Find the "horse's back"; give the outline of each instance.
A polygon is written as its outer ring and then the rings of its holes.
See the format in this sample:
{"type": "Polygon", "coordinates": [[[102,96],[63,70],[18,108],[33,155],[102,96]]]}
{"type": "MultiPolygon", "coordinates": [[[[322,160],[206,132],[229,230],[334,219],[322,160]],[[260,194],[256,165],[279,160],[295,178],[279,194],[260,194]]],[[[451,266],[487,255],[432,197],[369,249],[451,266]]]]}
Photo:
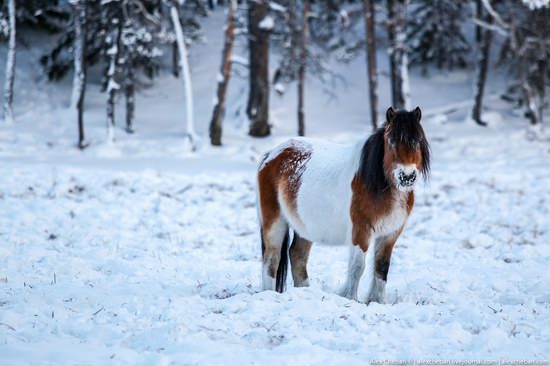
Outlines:
{"type": "Polygon", "coordinates": [[[307,138],[296,138],[285,142],[267,154],[259,168],[259,182],[270,180],[271,184],[277,192],[277,198],[279,205],[286,220],[301,236],[312,241],[330,244],[344,244],[351,224],[349,216],[349,208],[351,200],[351,181],[357,169],[357,145],[345,145],[307,138]]]}

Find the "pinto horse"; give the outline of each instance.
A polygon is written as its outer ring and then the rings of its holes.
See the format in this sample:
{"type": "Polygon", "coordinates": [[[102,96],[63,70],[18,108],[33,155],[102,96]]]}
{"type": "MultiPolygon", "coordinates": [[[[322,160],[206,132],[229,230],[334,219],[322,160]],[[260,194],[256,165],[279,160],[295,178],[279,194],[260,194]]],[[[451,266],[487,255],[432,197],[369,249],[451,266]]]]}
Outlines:
{"type": "Polygon", "coordinates": [[[387,111],[385,124],[365,141],[352,145],[342,145],[306,138],[291,139],[265,155],[258,168],[258,208],[261,227],[262,251],[262,281],[264,290],[284,291],[288,266],[288,254],[295,287],[309,286],[307,263],[312,242],[338,245],[347,244],[350,248],[347,280],[341,292],[342,296],[356,300],[359,282],[365,268],[366,251],[370,248],[375,251],[373,281],[366,302],[385,302],[385,291],[392,250],[406,223],[414,204],[414,186],[420,175],[426,180],[430,167],[430,149],[420,122],[422,113],[418,107],[412,111],[396,110],[390,107],[387,111]],[[295,232],[289,250],[290,230],[295,232]]]}

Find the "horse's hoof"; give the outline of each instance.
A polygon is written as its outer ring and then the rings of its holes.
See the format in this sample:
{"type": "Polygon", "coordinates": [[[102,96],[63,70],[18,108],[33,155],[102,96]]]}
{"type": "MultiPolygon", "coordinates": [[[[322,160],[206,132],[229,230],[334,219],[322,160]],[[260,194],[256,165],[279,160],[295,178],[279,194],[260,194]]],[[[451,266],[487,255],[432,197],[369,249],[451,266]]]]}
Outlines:
{"type": "Polygon", "coordinates": [[[381,304],[386,304],[385,294],[381,294],[377,295],[368,297],[365,303],[368,305],[372,302],[378,303],[381,304]]]}
{"type": "Polygon", "coordinates": [[[339,291],[339,295],[343,297],[348,299],[357,301],[357,299],[356,295],[354,296],[350,289],[346,286],[344,288],[339,291]]]}
{"type": "Polygon", "coordinates": [[[308,278],[302,281],[298,281],[294,283],[294,287],[308,287],[310,286],[310,282],[308,278]]]}

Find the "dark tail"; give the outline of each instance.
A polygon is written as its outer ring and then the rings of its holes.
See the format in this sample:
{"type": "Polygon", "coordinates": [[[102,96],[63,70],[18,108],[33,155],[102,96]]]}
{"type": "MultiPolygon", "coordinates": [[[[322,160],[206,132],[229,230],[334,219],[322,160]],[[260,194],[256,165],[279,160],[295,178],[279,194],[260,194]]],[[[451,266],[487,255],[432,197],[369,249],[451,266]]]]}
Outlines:
{"type": "Polygon", "coordinates": [[[289,230],[287,230],[282,245],[281,250],[280,261],[277,272],[276,279],[276,291],[280,293],[284,292],[286,285],[286,281],[288,268],[289,252],[289,244],[290,239],[289,230]]]}

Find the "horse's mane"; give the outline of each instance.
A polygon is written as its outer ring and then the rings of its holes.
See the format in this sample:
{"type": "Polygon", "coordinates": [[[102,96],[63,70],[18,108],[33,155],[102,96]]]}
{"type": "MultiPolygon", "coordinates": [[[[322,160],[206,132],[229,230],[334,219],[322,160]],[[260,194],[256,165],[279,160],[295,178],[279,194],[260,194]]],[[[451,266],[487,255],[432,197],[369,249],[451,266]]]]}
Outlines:
{"type": "Polygon", "coordinates": [[[361,154],[361,159],[357,175],[366,186],[369,191],[377,196],[389,187],[390,183],[385,174],[383,165],[384,151],[384,128],[379,128],[376,132],[369,137],[363,146],[361,154]]]}
{"type": "Polygon", "coordinates": [[[385,122],[384,126],[376,130],[367,140],[363,146],[361,154],[361,158],[357,174],[360,179],[366,186],[368,191],[377,196],[387,189],[391,184],[386,175],[384,169],[384,135],[387,128],[390,141],[403,144],[410,149],[420,148],[422,159],[422,166],[419,171],[426,180],[430,169],[430,149],[422,127],[413,112],[401,111],[397,111],[391,123],[385,122]]]}

